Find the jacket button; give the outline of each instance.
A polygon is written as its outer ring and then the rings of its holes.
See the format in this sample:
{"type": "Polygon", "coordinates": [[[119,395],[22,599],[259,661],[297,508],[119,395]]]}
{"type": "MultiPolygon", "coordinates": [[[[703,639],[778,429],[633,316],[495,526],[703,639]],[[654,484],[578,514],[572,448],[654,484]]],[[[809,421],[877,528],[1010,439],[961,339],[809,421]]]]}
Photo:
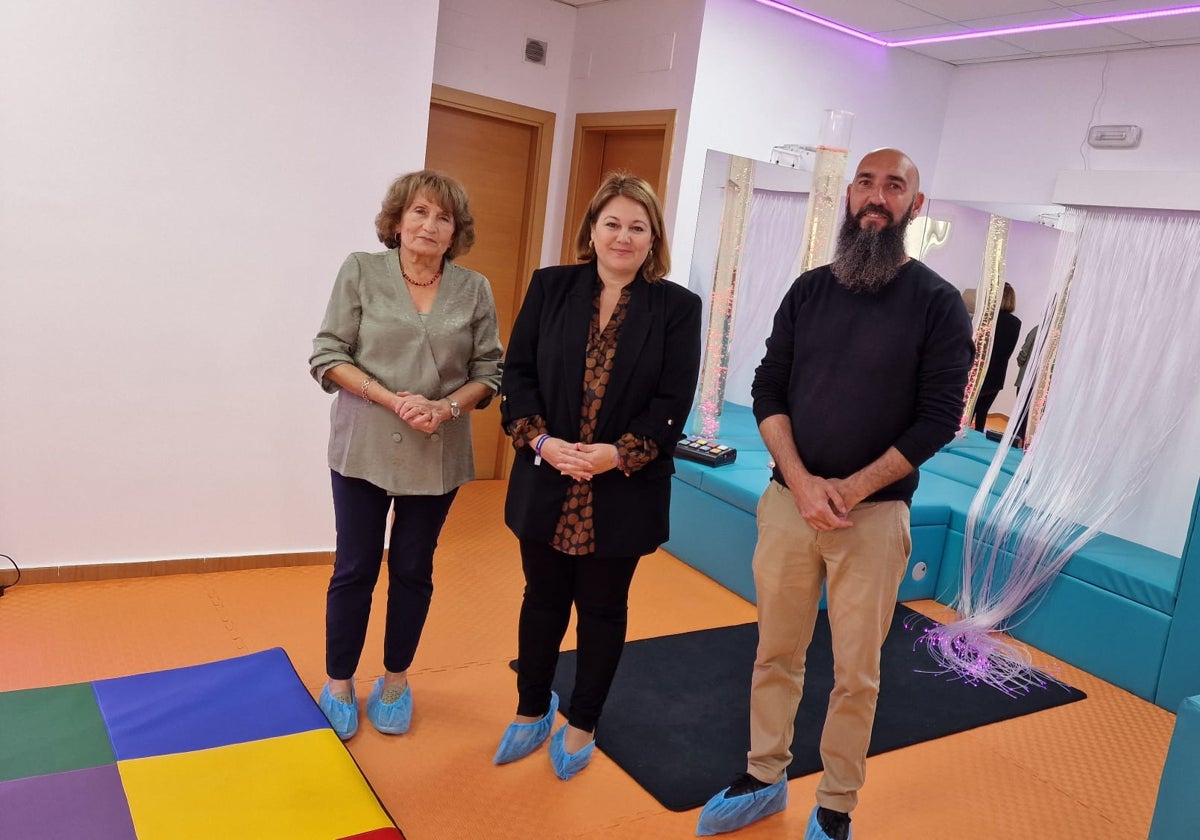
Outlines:
{"type": "Polygon", "coordinates": [[[394,432],[391,436],[394,442],[401,442],[404,436],[399,432],[394,432]]]}
{"type": "Polygon", "coordinates": [[[430,439],[433,441],[438,441],[440,438],[439,434],[435,432],[430,435],[430,439]]]}
{"type": "Polygon", "coordinates": [[[673,418],[668,418],[667,423],[669,426],[673,425],[673,418]]]}

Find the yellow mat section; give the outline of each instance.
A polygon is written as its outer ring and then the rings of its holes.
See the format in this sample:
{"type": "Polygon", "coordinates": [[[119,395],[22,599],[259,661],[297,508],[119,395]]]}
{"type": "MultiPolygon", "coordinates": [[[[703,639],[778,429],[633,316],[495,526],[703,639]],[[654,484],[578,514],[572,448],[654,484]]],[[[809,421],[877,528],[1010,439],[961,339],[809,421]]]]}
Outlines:
{"type": "Polygon", "coordinates": [[[210,840],[214,838],[254,838],[258,840],[331,840],[392,825],[349,755],[331,730],[321,730],[204,750],[117,762],[139,840],[210,840]]]}

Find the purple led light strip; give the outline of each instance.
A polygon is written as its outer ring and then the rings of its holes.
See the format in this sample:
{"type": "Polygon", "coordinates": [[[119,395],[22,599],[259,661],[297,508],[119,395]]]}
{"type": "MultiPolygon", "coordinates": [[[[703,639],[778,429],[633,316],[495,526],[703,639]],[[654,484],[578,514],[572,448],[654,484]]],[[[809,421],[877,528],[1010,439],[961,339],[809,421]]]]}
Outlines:
{"type": "Polygon", "coordinates": [[[1189,14],[1200,12],[1200,5],[1187,6],[1035,24],[974,31],[944,35],[888,41],[801,10],[777,0],[754,0],[760,4],[783,11],[843,33],[880,46],[893,47],[902,47],[1026,33],[1133,21],[1189,14]]]}
{"type": "Polygon", "coordinates": [[[799,9],[776,0],[755,0],[760,4],[778,9],[826,27],[881,46],[891,46],[889,42],[879,39],[855,29],[837,23],[808,12],[799,9]]]}

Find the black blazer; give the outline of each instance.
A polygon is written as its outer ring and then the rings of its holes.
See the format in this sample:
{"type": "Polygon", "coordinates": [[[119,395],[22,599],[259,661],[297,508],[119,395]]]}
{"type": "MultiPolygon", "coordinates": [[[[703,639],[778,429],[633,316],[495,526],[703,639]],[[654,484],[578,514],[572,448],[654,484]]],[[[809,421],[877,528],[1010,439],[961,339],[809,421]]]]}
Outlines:
{"type": "Polygon", "coordinates": [[[1010,311],[998,310],[990,357],[980,390],[982,392],[998,392],[1003,389],[1010,360],[1020,336],[1021,320],[1010,311]]]}
{"type": "MultiPolygon", "coordinates": [[[[673,282],[650,283],[640,278],[633,282],[609,381],[597,421],[594,442],[614,443],[626,432],[655,440],[660,456],[630,476],[612,469],[593,478],[596,556],[629,557],[648,555],[669,538],[670,479],[674,471],[673,454],[692,404],[699,372],[701,305],[698,295],[673,282]]],[[[586,344],[594,307],[597,267],[594,262],[535,270],[510,338],[501,383],[501,416],[506,426],[513,420],[537,414],[545,418],[550,435],[572,442],[579,440],[586,344]]],[[[544,462],[538,467],[528,446],[518,451],[509,480],[504,522],[520,538],[546,543],[551,541],[571,479],[544,462]]]]}

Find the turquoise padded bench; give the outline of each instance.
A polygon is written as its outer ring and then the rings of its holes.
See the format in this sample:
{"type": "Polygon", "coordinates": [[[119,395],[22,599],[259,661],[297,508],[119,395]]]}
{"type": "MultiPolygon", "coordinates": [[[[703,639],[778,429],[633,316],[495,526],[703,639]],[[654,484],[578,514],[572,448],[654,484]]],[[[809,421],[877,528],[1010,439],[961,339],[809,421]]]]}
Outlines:
{"type": "MultiPolygon", "coordinates": [[[[1010,630],[1013,636],[1162,706],[1158,697],[1160,676],[1176,603],[1182,559],[1111,535],[1098,534],[1066,563],[1040,603],[1010,630]]],[[[988,466],[983,452],[996,444],[971,431],[965,441],[955,440],[923,465],[918,495],[931,494],[951,504],[951,520],[935,596],[940,602],[953,604],[961,585],[963,544],[967,511],[988,466]],[[954,491],[954,484],[962,485],[961,496],[954,491]]],[[[992,494],[998,494],[1019,461],[1020,453],[1010,452],[992,494]]],[[[1188,648],[1194,653],[1200,644],[1188,648]]]]}
{"type": "MultiPolygon", "coordinates": [[[[1175,557],[1105,533],[1096,537],[1065,565],[1042,600],[1011,630],[1014,636],[1163,707],[1175,708],[1183,698],[1200,693],[1200,535],[1200,496],[1182,557],[1175,557]]],[[[755,517],[757,502],[769,480],[769,459],[748,406],[725,404],[718,439],[739,449],[736,463],[716,469],[677,459],[673,488],[671,538],[664,548],[749,601],[755,599],[750,563],[757,535],[755,517]]],[[[963,438],[954,440],[923,465],[911,512],[913,556],[899,595],[900,600],[933,598],[952,604],[960,588],[962,550],[968,510],[998,445],[972,430],[963,438]]],[[[1015,473],[1023,453],[1010,448],[991,496],[996,497],[1015,473]]]]}
{"type": "Polygon", "coordinates": [[[1200,823],[1200,802],[1197,798],[1197,786],[1200,781],[1200,695],[1184,698],[1178,709],[1176,721],[1163,770],[1148,840],[1196,840],[1200,823]]]}
{"type": "Polygon", "coordinates": [[[1160,673],[1159,684],[1155,702],[1163,708],[1174,709],[1187,697],[1200,694],[1200,492],[1198,492],[1193,507],[1191,521],[1184,545],[1176,589],[1176,597],[1168,639],[1160,673]]]}
{"type": "MultiPolygon", "coordinates": [[[[669,552],[752,603],[756,600],[751,561],[757,536],[756,515],[757,504],[770,479],[770,458],[749,407],[727,403],[722,414],[718,440],[739,450],[734,464],[713,468],[676,458],[671,514],[671,539],[663,546],[669,552]]],[[[911,518],[913,550],[899,596],[901,601],[931,599],[934,595],[950,514],[949,506],[940,502],[925,506],[914,503],[911,518]]]]}

